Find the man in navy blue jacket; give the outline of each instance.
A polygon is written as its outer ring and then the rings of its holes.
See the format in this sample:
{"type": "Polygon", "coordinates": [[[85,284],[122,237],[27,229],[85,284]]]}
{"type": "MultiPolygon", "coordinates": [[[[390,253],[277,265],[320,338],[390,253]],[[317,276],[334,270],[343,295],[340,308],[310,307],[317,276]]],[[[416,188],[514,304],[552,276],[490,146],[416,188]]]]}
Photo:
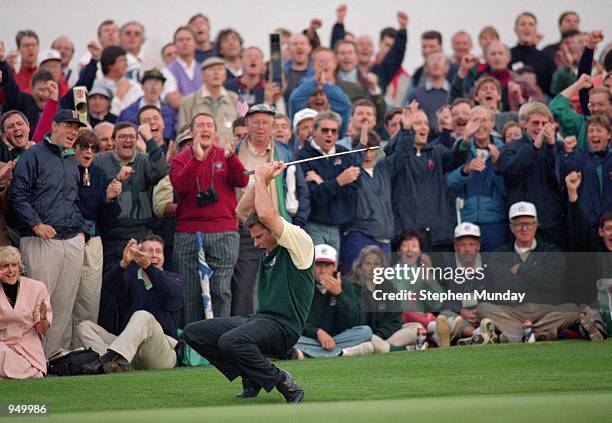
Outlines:
{"type": "MultiPolygon", "coordinates": [[[[359,174],[362,156],[358,154],[348,154],[331,159],[314,160],[300,165],[304,174],[309,189],[311,202],[311,210],[308,222],[304,228],[312,238],[315,245],[326,244],[333,246],[336,250],[340,250],[340,226],[350,222],[353,218],[359,174]]],[[[314,120],[314,132],[313,139],[305,144],[303,148],[297,154],[296,160],[318,157],[348,151],[345,147],[336,145],[340,129],[341,119],[337,113],[329,111],[318,113],[314,120]]]]}
{"type": "Polygon", "coordinates": [[[183,294],[182,281],[179,275],[163,270],[164,259],[163,248],[163,241],[158,235],[149,235],[139,246],[134,238],[128,242],[124,250],[122,259],[119,264],[114,265],[104,279],[104,283],[115,296],[120,305],[120,323],[121,333],[117,336],[110,333],[93,322],[85,321],[79,324],[78,333],[81,341],[86,348],[91,348],[102,356],[85,365],[84,372],[90,374],[121,372],[129,370],[131,366],[141,369],[173,368],[177,360],[175,349],[178,343],[177,330],[183,303],[183,294]]]}
{"type": "Polygon", "coordinates": [[[565,209],[564,200],[561,193],[559,173],[559,157],[563,152],[563,145],[555,140],[554,128],[551,122],[552,116],[547,106],[542,103],[533,102],[522,106],[519,112],[519,118],[525,132],[523,138],[511,144],[506,145],[502,151],[497,164],[498,172],[502,174],[506,183],[508,205],[521,201],[525,201],[533,203],[539,212],[538,235],[546,242],[554,244],[562,251],[567,251],[567,231],[565,221],[565,209]]]}
{"type": "Polygon", "coordinates": [[[82,267],[84,251],[84,220],[78,207],[80,174],[72,148],[78,134],[78,128],[85,125],[80,122],[77,112],[70,110],[60,110],[54,118],[51,133],[45,140],[22,153],[13,172],[13,179],[9,195],[9,200],[16,217],[21,238],[20,248],[29,276],[46,284],[51,300],[54,320],[45,340],[45,352],[48,356],[59,349],[66,349],[70,347],[72,334],[71,319],[82,267]]]}

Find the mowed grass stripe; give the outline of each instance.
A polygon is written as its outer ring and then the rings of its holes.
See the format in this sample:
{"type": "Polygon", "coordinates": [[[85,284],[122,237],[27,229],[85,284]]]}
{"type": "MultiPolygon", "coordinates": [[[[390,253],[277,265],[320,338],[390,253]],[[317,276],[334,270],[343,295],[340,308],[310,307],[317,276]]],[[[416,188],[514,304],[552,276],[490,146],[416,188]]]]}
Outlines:
{"type": "MultiPolygon", "coordinates": [[[[581,340],[527,345],[498,345],[396,353],[360,357],[277,362],[279,366],[290,371],[305,390],[307,402],[396,399],[429,397],[467,396],[480,395],[612,391],[612,341],[592,343],[581,340]]],[[[47,404],[52,413],[66,412],[219,406],[238,405],[232,395],[241,389],[239,381],[230,384],[212,367],[155,371],[144,371],[91,377],[50,378],[40,380],[6,381],[0,382],[0,403],[47,404]]],[[[269,394],[263,394],[247,404],[269,404],[282,402],[280,395],[274,391],[269,394]]]]}
{"type": "Polygon", "coordinates": [[[17,418],[22,423],[43,421],[50,423],[143,422],[149,423],[182,422],[242,422],[264,423],[287,422],[386,422],[407,421],[430,422],[450,421],[454,423],[469,422],[521,422],[530,421],[560,423],[565,422],[607,422],[612,412],[612,393],[568,393],[562,394],[544,394],[462,397],[446,397],[369,401],[312,402],[297,405],[271,404],[219,407],[165,409],[159,410],[131,410],[103,412],[52,414],[43,419],[39,417],[17,418]]]}

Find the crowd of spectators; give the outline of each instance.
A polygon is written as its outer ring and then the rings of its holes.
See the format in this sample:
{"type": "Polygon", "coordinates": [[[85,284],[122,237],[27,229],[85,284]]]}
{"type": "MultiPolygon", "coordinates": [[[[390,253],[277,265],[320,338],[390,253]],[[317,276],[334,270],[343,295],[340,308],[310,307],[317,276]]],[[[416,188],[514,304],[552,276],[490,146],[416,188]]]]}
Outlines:
{"type": "MultiPolygon", "coordinates": [[[[100,21],[96,40],[42,39],[31,28],[17,32],[13,51],[8,40],[0,40],[0,378],[44,377],[50,357],[79,348],[90,348],[101,356],[82,368],[88,374],[175,366],[182,359],[181,327],[205,318],[252,314],[256,309],[255,285],[261,252],[244,225],[254,208],[254,179],[244,172],[267,162],[314,159],[285,169],[268,187],[273,206],[285,220],[303,228],[315,243],[315,295],[305,331],[285,358],[341,356],[501,342],[533,342],[571,337],[602,341],[612,329],[610,310],[596,297],[612,274],[612,54],[601,30],[583,29],[578,14],[568,10],[558,18],[560,42],[541,48],[537,16],[525,11],[514,19],[515,40],[502,40],[494,27],[485,25],[479,33],[480,56],[469,34],[458,27],[451,40],[453,56],[443,54],[444,37],[432,28],[419,38],[424,63],[404,66],[409,16],[400,10],[395,25],[382,29],[378,42],[345,25],[348,7],[338,6],[329,46],[316,35],[322,20],[314,18],[303,32],[280,28],[282,79],[273,79],[263,51],[246,43],[236,28],[222,28],[213,40],[212,22],[199,12],[178,28],[156,58],[144,53],[145,27],[139,22],[100,21]],[[374,291],[401,292],[407,281],[374,282],[374,269],[395,264],[413,267],[488,268],[485,279],[468,289],[509,289],[529,291],[529,300],[519,305],[488,302],[418,301],[396,306],[372,299],[374,291]],[[571,274],[576,252],[587,253],[589,276],[571,274]],[[74,58],[75,42],[88,48],[82,59],[74,58]]],[[[451,278],[409,280],[408,285],[437,292],[462,286],[451,278]]]]}

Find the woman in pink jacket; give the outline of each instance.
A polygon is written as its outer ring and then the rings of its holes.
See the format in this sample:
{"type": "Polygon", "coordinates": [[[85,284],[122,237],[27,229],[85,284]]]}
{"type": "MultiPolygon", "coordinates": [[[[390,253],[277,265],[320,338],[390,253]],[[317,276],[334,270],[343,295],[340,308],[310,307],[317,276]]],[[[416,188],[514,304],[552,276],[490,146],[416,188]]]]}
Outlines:
{"type": "Polygon", "coordinates": [[[43,350],[42,338],[50,326],[52,319],[52,314],[49,296],[45,285],[41,282],[22,276],[24,270],[20,253],[17,248],[6,246],[0,248],[0,379],[20,379],[44,377],[47,371],[46,359],[43,350]]]}

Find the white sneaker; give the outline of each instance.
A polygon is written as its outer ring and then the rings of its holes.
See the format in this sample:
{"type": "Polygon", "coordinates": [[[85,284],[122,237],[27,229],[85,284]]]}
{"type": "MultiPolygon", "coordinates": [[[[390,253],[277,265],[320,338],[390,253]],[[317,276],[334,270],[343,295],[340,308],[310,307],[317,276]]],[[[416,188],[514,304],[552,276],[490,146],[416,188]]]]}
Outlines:
{"type": "Polygon", "coordinates": [[[484,340],[483,344],[492,344],[498,342],[498,337],[495,332],[495,327],[493,323],[490,319],[485,318],[481,320],[479,328],[479,333],[483,335],[484,340]]]}
{"type": "Polygon", "coordinates": [[[425,350],[429,348],[429,346],[428,342],[424,342],[422,346],[421,347],[417,346],[415,346],[415,350],[425,350]]]}
{"type": "Polygon", "coordinates": [[[347,356],[351,356],[366,355],[374,353],[374,347],[372,342],[365,342],[356,346],[348,348],[344,348],[342,351],[342,355],[347,356]]]}
{"type": "Polygon", "coordinates": [[[371,342],[374,348],[374,352],[377,353],[388,353],[390,350],[391,345],[380,337],[376,335],[372,335],[371,342]]]}
{"type": "Polygon", "coordinates": [[[294,348],[291,351],[291,360],[303,360],[305,359],[305,355],[304,354],[300,349],[294,348]]]}

